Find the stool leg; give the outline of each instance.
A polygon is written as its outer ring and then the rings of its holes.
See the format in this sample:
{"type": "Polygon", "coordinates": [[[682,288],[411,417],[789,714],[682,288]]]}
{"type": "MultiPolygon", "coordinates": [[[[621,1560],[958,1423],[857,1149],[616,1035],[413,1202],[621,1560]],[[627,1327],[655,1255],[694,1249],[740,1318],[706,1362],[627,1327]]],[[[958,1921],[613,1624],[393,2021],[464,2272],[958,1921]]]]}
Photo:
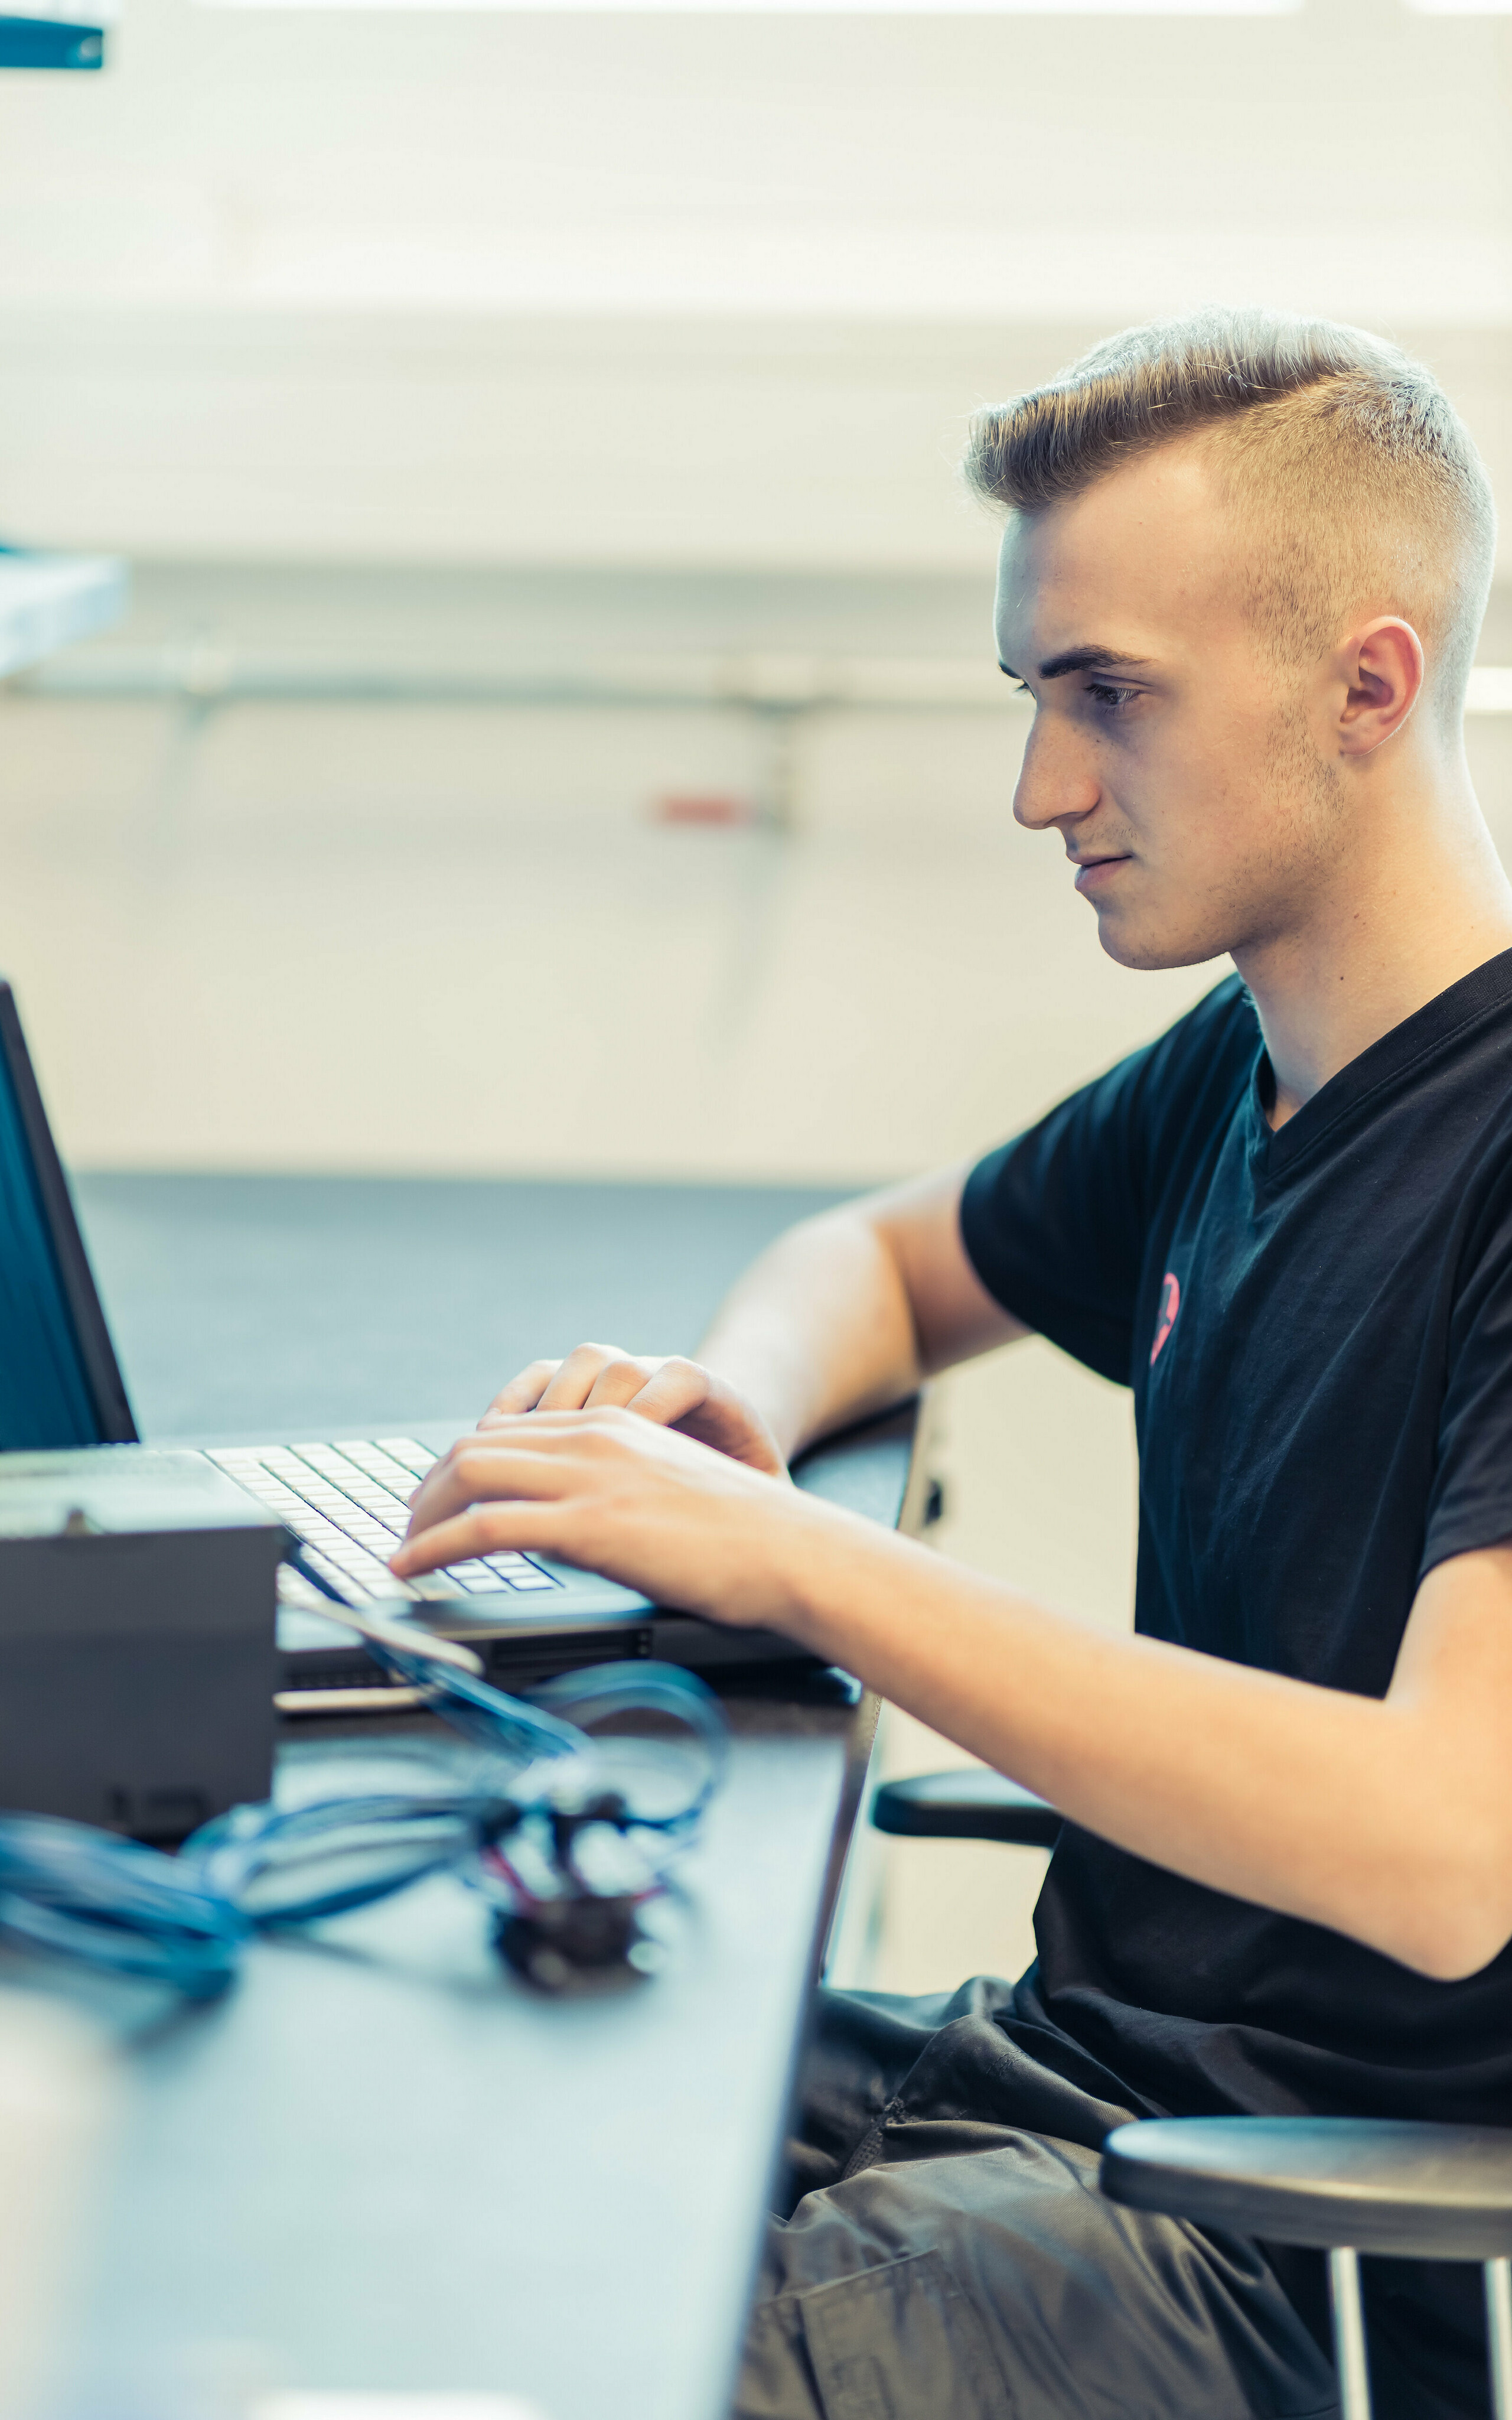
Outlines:
{"type": "Polygon", "coordinates": [[[1484,2267],[1489,2360],[1494,2420],[1512,2420],[1512,2259],[1503,2257],[1487,2262],[1484,2267]]]}
{"type": "Polygon", "coordinates": [[[1339,2248],[1327,2253],[1341,2420],[1370,2420],[1371,2412],[1358,2256],[1353,2249],[1339,2248]]]}

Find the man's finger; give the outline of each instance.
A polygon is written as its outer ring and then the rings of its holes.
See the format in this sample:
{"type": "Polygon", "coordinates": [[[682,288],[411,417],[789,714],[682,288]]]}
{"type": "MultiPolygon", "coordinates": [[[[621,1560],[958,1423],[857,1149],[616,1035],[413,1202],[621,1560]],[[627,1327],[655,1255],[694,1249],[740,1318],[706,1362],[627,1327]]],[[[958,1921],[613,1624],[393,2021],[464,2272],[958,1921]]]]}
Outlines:
{"type": "Polygon", "coordinates": [[[575,1483],[563,1451],[571,1442],[571,1432],[528,1435],[516,1427],[512,1434],[518,1442],[501,1443],[499,1433],[462,1442],[433,1466],[410,1502],[410,1537],[476,1503],[517,1498],[534,1500],[560,1496],[575,1483]]]}
{"type": "Polygon", "coordinates": [[[624,1399],[638,1415],[663,1425],[672,1425],[706,1402],[710,1391],[709,1374],[700,1366],[681,1357],[671,1357],[646,1377],[642,1367],[639,1390],[624,1399]]]}
{"type": "Polygon", "coordinates": [[[601,1371],[585,1401],[584,1408],[628,1407],[641,1408],[640,1399],[647,1385],[649,1373],[654,1376],[654,1365],[645,1360],[625,1357],[610,1362],[601,1371]]]}
{"type": "Polygon", "coordinates": [[[408,1577],[496,1552],[535,1549],[569,1561],[574,1560],[567,1534],[569,1516],[565,1507],[555,1503],[525,1500],[475,1505],[469,1511],[441,1521],[409,1541],[390,1559],[390,1567],[399,1577],[408,1577]]]}
{"type": "Polygon", "coordinates": [[[662,1365],[630,1406],[635,1413],[674,1427],[736,1460],[778,1477],[788,1474],[778,1444],[753,1409],[705,1368],[682,1357],[673,1357],[662,1365]]]}
{"type": "Polygon", "coordinates": [[[584,1407],[594,1384],[607,1365],[632,1358],[620,1348],[589,1342],[579,1346],[560,1364],[535,1408],[543,1410],[577,1410],[584,1407]]]}
{"type": "Polygon", "coordinates": [[[558,1361],[541,1359],[533,1362],[512,1378],[492,1401],[478,1425],[484,1426],[494,1417],[506,1417],[530,1411],[534,1408],[561,1365],[558,1361]]]}

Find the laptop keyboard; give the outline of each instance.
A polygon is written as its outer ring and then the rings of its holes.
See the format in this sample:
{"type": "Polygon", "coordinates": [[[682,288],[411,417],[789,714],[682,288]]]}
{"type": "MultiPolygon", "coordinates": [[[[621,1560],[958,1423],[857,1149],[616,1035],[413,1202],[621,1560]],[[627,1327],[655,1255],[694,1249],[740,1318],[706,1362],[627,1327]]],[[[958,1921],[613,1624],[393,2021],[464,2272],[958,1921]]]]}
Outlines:
{"type": "Polygon", "coordinates": [[[478,1594],[545,1591],[561,1584],[524,1554],[502,1551],[405,1582],[388,1571],[387,1561],[409,1528],[409,1497],[439,1458],[410,1437],[282,1447],[217,1449],[207,1456],[274,1514],[300,1539],[308,1565],[348,1603],[400,1596],[419,1601],[455,1598],[458,1592],[478,1594]]]}

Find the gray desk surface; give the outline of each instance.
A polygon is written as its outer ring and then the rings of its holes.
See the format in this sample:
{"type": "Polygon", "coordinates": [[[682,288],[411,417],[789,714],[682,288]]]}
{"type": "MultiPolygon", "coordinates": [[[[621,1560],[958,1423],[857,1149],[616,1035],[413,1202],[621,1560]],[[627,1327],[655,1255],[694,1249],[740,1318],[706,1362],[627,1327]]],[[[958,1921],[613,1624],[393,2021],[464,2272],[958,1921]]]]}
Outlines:
{"type": "Polygon", "coordinates": [[[746,1262],[786,1224],[841,1197],[807,1188],[123,1174],[91,1174],[76,1180],[79,1207],[143,1435],[157,1437],[244,1430],[347,1435],[368,1422],[389,1434],[421,1419],[475,1418],[506,1376],[535,1356],[561,1356],[587,1337],[648,1353],[691,1350],[722,1294],[746,1262]]]}
{"type": "MultiPolygon", "coordinates": [[[[826,1871],[865,1764],[865,1718],[841,1707],[742,1699],[730,1780],[688,1870],[692,1922],[670,1973],[627,1995],[565,2006],[533,2001],[493,1961],[479,1907],[449,1880],[285,1944],[258,1946],[224,2003],[199,2010],[109,1993],[99,2005],[121,2043],[121,2118],[72,2322],[68,2420],[232,2420],[259,2389],[488,2390],[524,2395],[555,2420],[719,2420],[810,1986],[826,1871]]],[[[342,1426],[473,1405],[518,1360],[594,1328],[650,1348],[688,1345],[717,1292],[753,1248],[816,1197],[736,1189],[324,1184],[118,1177],[86,1182],[82,1203],[145,1432],[342,1426]]],[[[400,1752],[371,1733],[298,1742],[285,1752],[285,1786],[307,1786],[319,1761],[361,1767],[400,1752]]],[[[904,1454],[857,1457],[858,1499],[880,1511],[904,1454]]],[[[827,1492],[847,1492],[843,1453],[822,1475],[827,1492]]]]}

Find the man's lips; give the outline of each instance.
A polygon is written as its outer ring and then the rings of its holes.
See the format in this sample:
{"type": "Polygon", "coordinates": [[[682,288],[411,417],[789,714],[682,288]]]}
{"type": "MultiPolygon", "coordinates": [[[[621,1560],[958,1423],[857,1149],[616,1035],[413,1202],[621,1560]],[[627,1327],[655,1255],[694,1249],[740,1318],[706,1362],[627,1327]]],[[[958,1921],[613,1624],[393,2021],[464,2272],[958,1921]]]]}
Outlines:
{"type": "Polygon", "coordinates": [[[1110,855],[1101,857],[1090,857],[1073,861],[1077,865],[1074,886],[1079,893],[1087,895],[1103,888],[1119,867],[1133,861],[1129,855],[1110,855]]]}

